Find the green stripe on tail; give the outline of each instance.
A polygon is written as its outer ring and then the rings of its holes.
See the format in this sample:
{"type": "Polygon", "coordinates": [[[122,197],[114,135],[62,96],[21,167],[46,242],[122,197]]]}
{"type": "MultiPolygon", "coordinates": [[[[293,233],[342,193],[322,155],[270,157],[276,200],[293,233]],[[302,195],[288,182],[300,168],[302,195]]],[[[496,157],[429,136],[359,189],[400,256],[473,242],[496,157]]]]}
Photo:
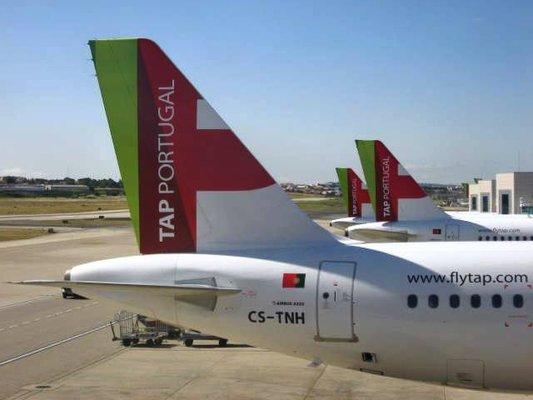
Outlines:
{"type": "Polygon", "coordinates": [[[375,157],[375,140],[356,140],[356,145],[359,155],[364,174],[367,187],[374,212],[376,209],[376,180],[375,157]]]}
{"type": "Polygon", "coordinates": [[[349,197],[348,172],[348,168],[344,168],[338,167],[337,166],[336,171],[338,177],[339,183],[341,189],[342,197],[345,208],[349,214],[350,210],[349,197]]]}
{"type": "Polygon", "coordinates": [[[138,158],[138,119],[137,96],[137,72],[138,54],[137,39],[124,39],[119,41],[115,40],[102,40],[88,41],[91,51],[107,117],[118,162],[120,172],[124,185],[133,225],[138,243],[140,243],[139,218],[139,181],[138,158]]]}

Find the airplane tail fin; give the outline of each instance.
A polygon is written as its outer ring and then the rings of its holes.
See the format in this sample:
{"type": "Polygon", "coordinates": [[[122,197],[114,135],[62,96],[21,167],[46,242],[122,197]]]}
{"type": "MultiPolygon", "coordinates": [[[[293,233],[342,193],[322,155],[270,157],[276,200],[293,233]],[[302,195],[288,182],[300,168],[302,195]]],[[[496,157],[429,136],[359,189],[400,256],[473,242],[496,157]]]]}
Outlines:
{"type": "Polygon", "coordinates": [[[155,43],[146,39],[123,39],[119,40],[94,40],[89,42],[106,113],[137,239],[142,253],[204,252],[299,245],[335,239],[299,210],[217,113],[155,43]]]}
{"type": "Polygon", "coordinates": [[[370,200],[368,190],[364,188],[364,183],[354,171],[350,168],[344,168],[338,167],[336,170],[340,185],[344,204],[350,217],[361,217],[365,214],[368,214],[367,210],[363,207],[370,204],[370,200]]]}
{"type": "Polygon", "coordinates": [[[373,206],[376,214],[376,221],[420,220],[442,218],[448,218],[447,214],[437,207],[420,186],[411,176],[382,142],[375,140],[357,140],[356,144],[373,206]]]}

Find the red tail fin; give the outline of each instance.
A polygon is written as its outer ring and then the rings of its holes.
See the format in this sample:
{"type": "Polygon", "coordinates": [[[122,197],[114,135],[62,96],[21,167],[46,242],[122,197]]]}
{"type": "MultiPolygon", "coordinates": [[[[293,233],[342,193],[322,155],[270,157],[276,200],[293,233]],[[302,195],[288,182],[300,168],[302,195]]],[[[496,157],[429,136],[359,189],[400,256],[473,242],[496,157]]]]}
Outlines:
{"type": "Polygon", "coordinates": [[[370,194],[376,214],[376,221],[414,220],[447,217],[447,215],[435,205],[416,181],[411,176],[382,142],[375,140],[356,140],[357,146],[370,194]]]}
{"type": "MultiPolygon", "coordinates": [[[[138,204],[138,236],[142,253],[173,252],[190,252],[202,249],[209,250],[242,246],[276,245],[280,241],[300,241],[296,236],[304,232],[316,231],[302,215],[296,216],[292,203],[274,188],[275,181],[241,142],[216,112],[154,42],[145,39],[90,41],[98,77],[133,218],[135,224],[135,204],[138,204]],[[291,226],[285,230],[288,237],[274,233],[284,229],[282,220],[291,226]],[[256,190],[270,188],[269,195],[254,194],[256,190]],[[263,226],[263,232],[255,232],[265,224],[264,219],[269,219],[271,224],[263,226]],[[138,175],[131,173],[130,169],[137,169],[138,175]],[[280,214],[277,226],[274,216],[280,214]],[[244,191],[248,196],[237,196],[244,191]],[[279,212],[270,211],[274,206],[279,212]],[[287,213],[281,218],[283,209],[287,213]]],[[[315,238],[324,236],[321,232],[315,238]]]]}
{"type": "Polygon", "coordinates": [[[362,217],[363,211],[363,204],[370,204],[370,197],[367,189],[363,188],[364,185],[362,180],[358,176],[351,168],[342,168],[338,167],[336,170],[338,176],[344,202],[349,216],[352,217],[362,217]]]}
{"type": "Polygon", "coordinates": [[[143,252],[164,251],[196,251],[196,192],[201,191],[233,191],[259,189],[271,185],[275,182],[218,115],[154,42],[140,38],[138,42],[139,54],[138,62],[139,98],[139,160],[142,167],[140,174],[140,200],[144,205],[141,210],[141,237],[159,239],[145,242],[143,252]],[[172,214],[169,209],[174,209],[176,225],[174,229],[161,222],[161,218],[169,218],[172,214]],[[159,218],[160,224],[152,223],[159,218]]]}
{"type": "Polygon", "coordinates": [[[348,171],[348,178],[350,183],[351,189],[350,191],[352,208],[350,216],[358,217],[362,217],[364,204],[371,204],[368,190],[364,188],[364,183],[354,171],[350,168],[348,171]]]}

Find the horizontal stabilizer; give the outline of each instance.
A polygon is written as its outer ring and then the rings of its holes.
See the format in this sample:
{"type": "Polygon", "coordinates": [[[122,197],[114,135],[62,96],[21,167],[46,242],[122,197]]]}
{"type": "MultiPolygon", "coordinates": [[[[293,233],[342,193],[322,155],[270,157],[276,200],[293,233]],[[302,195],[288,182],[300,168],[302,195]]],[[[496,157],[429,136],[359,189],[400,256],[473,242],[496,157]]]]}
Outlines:
{"type": "Polygon", "coordinates": [[[378,240],[400,242],[406,242],[417,236],[409,233],[405,230],[384,230],[378,229],[357,227],[356,229],[348,229],[348,236],[353,239],[378,240]]]}
{"type": "Polygon", "coordinates": [[[212,295],[220,296],[231,295],[241,292],[240,289],[197,284],[161,285],[142,284],[132,283],[122,283],[87,281],[46,280],[26,280],[28,281],[12,282],[17,284],[43,286],[62,288],[69,288],[74,290],[79,289],[86,291],[99,291],[103,290],[126,291],[146,292],[156,293],[162,295],[172,295],[176,297],[182,297],[212,295]]]}
{"type": "Polygon", "coordinates": [[[370,223],[375,222],[373,219],[362,218],[352,217],[343,217],[345,218],[341,218],[335,219],[330,221],[330,226],[331,226],[338,229],[344,230],[352,226],[357,225],[370,223]]]}

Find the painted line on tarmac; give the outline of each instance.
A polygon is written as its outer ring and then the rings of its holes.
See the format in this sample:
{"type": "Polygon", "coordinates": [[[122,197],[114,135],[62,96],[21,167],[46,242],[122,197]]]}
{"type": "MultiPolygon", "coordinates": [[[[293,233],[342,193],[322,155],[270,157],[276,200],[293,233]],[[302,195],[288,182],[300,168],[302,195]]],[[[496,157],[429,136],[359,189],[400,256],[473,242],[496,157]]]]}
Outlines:
{"type": "Polygon", "coordinates": [[[41,300],[43,300],[47,298],[52,298],[57,296],[58,295],[46,294],[48,295],[43,295],[30,299],[23,301],[16,302],[8,304],[5,305],[0,307],[0,311],[13,307],[24,305],[30,303],[37,302],[41,300]]]}
{"type": "MultiPolygon", "coordinates": [[[[70,312],[75,309],[81,309],[93,306],[98,304],[98,302],[92,302],[85,305],[71,308],[43,316],[44,319],[56,317],[70,312]]],[[[31,321],[25,321],[21,323],[17,324],[14,324],[6,327],[0,328],[0,332],[6,330],[18,328],[19,326],[26,325],[37,322],[41,320],[40,316],[39,318],[36,318],[31,321]]]]}
{"type": "Polygon", "coordinates": [[[70,337],[65,339],[60,340],[49,344],[40,348],[27,352],[11,358],[0,362],[0,367],[14,362],[34,355],[47,350],[61,345],[69,342],[83,337],[99,331],[108,327],[114,324],[116,322],[110,322],[92,329],[70,337]]]}

